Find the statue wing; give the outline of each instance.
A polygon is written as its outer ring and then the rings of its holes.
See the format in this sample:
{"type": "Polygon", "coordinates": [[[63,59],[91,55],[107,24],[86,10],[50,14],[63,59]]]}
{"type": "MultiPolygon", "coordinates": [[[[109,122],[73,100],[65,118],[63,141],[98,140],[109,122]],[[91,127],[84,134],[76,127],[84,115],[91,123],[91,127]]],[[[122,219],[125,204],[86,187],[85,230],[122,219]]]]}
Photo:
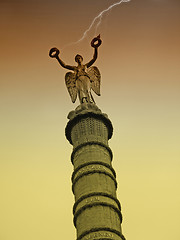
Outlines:
{"type": "Polygon", "coordinates": [[[87,69],[87,73],[90,78],[91,83],[91,87],[95,93],[99,96],[100,96],[100,87],[101,79],[101,75],[97,67],[93,66],[94,67],[91,67],[87,69]]]}
{"type": "Polygon", "coordinates": [[[65,81],[67,89],[70,95],[71,99],[73,103],[76,101],[77,95],[76,81],[75,74],[71,72],[67,72],[65,76],[65,81]]]}

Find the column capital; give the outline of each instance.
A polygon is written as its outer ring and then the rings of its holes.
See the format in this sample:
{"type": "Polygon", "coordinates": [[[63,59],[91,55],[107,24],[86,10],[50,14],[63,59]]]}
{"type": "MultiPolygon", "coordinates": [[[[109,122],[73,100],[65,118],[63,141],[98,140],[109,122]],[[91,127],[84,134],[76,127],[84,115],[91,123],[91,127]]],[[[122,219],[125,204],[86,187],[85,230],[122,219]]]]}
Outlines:
{"type": "Polygon", "coordinates": [[[95,104],[89,104],[85,103],[80,105],[74,110],[70,112],[69,113],[67,119],[68,117],[69,121],[65,129],[65,134],[68,141],[72,144],[71,133],[72,128],[80,121],[83,119],[88,118],[88,117],[100,120],[104,123],[108,130],[108,138],[109,140],[112,136],[113,132],[113,127],[111,122],[107,114],[103,113],[102,112],[95,104]]]}

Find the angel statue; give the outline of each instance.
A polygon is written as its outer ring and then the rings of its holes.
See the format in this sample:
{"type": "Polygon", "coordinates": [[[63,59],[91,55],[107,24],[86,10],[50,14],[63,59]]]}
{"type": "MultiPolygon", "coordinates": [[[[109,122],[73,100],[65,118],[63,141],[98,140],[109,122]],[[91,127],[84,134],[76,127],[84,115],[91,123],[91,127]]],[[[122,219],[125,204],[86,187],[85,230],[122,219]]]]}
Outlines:
{"type": "Polygon", "coordinates": [[[80,103],[95,103],[94,99],[91,93],[91,88],[99,97],[100,95],[100,86],[101,76],[99,71],[97,67],[93,66],[94,67],[91,67],[96,60],[98,55],[98,47],[101,45],[102,41],[100,38],[100,35],[96,36],[98,37],[93,38],[92,42],[91,40],[91,45],[94,49],[94,55],[92,59],[88,63],[84,64],[82,63],[84,58],[80,55],[78,53],[75,57],[75,61],[77,62],[77,66],[73,66],[67,65],[59,58],[59,55],[60,51],[56,48],[51,48],[50,53],[49,51],[49,56],[57,59],[59,63],[62,67],[72,71],[74,72],[67,72],[65,76],[65,82],[73,104],[76,100],[77,96],[78,95],[80,103]]]}

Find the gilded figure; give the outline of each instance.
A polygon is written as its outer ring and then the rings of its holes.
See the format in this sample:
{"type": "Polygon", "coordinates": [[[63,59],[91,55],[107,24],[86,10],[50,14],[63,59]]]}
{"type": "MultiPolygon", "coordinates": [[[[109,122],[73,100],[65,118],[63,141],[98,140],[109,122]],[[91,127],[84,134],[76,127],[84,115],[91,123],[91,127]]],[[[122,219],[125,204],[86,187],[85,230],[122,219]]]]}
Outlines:
{"type": "Polygon", "coordinates": [[[83,63],[83,58],[81,55],[77,54],[75,57],[75,61],[77,62],[77,66],[73,66],[67,65],[63,62],[59,56],[60,52],[57,48],[51,48],[50,53],[49,51],[49,56],[53,58],[56,58],[60,65],[64,68],[65,68],[72,71],[71,72],[67,72],[65,76],[65,82],[73,104],[76,100],[78,95],[80,103],[95,103],[94,99],[91,92],[91,88],[99,97],[100,95],[100,88],[101,76],[99,71],[97,67],[93,66],[92,66],[96,60],[98,56],[98,49],[102,42],[102,41],[99,34],[97,37],[93,38],[92,42],[91,40],[91,45],[94,49],[94,53],[93,57],[88,63],[84,64],[83,63]]]}

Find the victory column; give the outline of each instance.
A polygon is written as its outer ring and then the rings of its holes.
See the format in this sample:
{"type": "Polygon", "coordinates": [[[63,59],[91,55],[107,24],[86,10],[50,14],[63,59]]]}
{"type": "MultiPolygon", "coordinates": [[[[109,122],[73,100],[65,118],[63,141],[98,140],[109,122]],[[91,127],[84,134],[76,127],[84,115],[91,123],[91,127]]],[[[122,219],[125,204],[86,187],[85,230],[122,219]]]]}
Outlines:
{"type": "Polygon", "coordinates": [[[112,152],[108,144],[108,140],[112,137],[113,129],[112,124],[107,115],[101,112],[95,103],[91,90],[100,96],[100,86],[101,76],[97,67],[92,66],[98,57],[98,49],[102,42],[100,35],[91,40],[91,45],[94,49],[94,54],[92,60],[85,64],[83,64],[83,57],[79,54],[75,56],[75,61],[77,62],[77,66],[66,65],[59,57],[59,50],[56,48],[52,48],[49,53],[49,56],[56,59],[62,67],[72,71],[65,74],[65,82],[72,101],[74,104],[78,94],[80,104],[75,110],[70,112],[68,116],[69,120],[66,127],[65,132],[67,140],[73,145],[73,151],[71,155],[71,160],[74,167],[74,171],[72,175],[72,190],[75,197],[75,203],[73,207],[74,220],[74,225],[77,230],[77,240],[125,240],[121,229],[122,217],[120,204],[116,196],[117,183],[116,178],[116,174],[112,166],[112,152]]]}

